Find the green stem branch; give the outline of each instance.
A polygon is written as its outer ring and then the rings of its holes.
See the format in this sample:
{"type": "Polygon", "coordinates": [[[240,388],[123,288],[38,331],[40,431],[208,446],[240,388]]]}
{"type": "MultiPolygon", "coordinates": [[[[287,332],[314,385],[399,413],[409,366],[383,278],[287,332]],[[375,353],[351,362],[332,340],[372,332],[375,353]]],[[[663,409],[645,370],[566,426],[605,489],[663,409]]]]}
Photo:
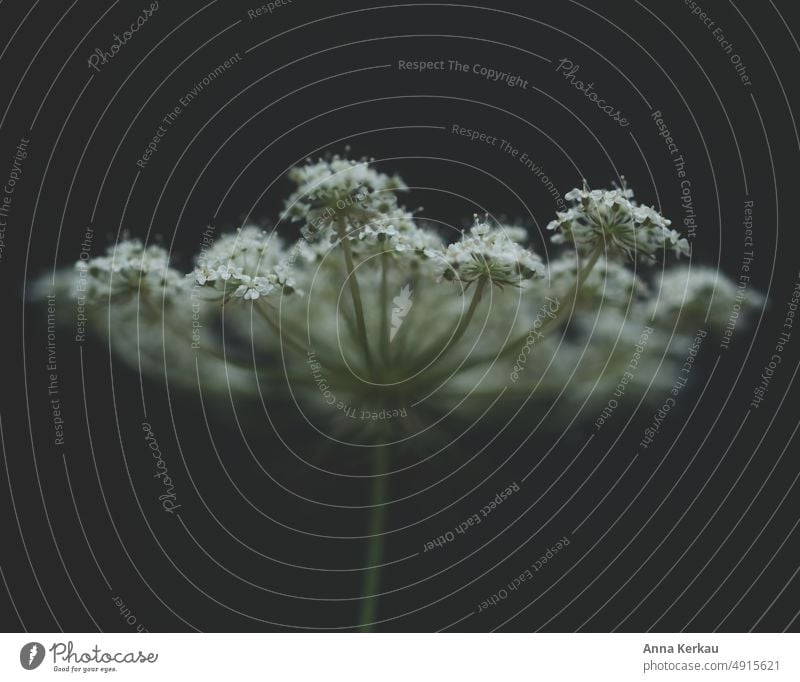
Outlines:
{"type": "Polygon", "coordinates": [[[390,331],[389,326],[389,314],[390,302],[388,290],[388,285],[389,253],[385,251],[381,255],[381,295],[380,299],[381,311],[381,338],[380,336],[382,358],[384,362],[389,362],[390,331]]]}
{"type": "Polygon", "coordinates": [[[458,343],[466,332],[474,316],[478,306],[481,300],[485,289],[489,281],[487,277],[482,276],[478,280],[469,306],[466,313],[462,316],[453,335],[451,336],[438,356],[437,361],[441,360],[447,353],[452,348],[458,343]]]}
{"type": "Polygon", "coordinates": [[[350,243],[347,234],[345,222],[342,218],[337,218],[336,222],[338,238],[342,247],[347,273],[347,278],[351,294],[359,338],[365,353],[366,363],[368,367],[372,368],[372,362],[367,335],[367,332],[360,289],[356,275],[350,243]]]}
{"type": "MultiPolygon", "coordinates": [[[[560,305],[552,317],[548,317],[543,320],[537,331],[543,333],[546,328],[554,326],[570,306],[569,302],[576,302],[581,289],[598,261],[604,250],[603,244],[598,244],[590,253],[586,261],[577,273],[575,280],[565,296],[566,305],[560,305]]],[[[526,330],[522,335],[507,343],[501,351],[496,355],[475,357],[467,360],[459,366],[461,371],[480,365],[496,361],[512,352],[521,348],[526,342],[531,330],[526,330]]]]}
{"type": "Polygon", "coordinates": [[[308,351],[308,346],[297,340],[280,324],[271,318],[271,317],[261,305],[254,303],[254,306],[260,315],[277,334],[281,342],[305,356],[308,351]]]}

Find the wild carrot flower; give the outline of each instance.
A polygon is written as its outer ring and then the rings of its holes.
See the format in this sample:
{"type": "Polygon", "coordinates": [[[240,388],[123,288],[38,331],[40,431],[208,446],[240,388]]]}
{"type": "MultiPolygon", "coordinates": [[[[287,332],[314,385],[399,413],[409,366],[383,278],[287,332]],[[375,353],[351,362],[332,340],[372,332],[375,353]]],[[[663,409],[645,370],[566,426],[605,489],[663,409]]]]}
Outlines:
{"type": "Polygon", "coordinates": [[[456,242],[447,246],[443,253],[439,250],[429,249],[428,253],[439,263],[439,276],[447,280],[457,279],[468,284],[483,279],[498,286],[509,285],[516,285],[535,276],[541,276],[544,272],[544,267],[539,256],[518,243],[527,240],[527,232],[515,227],[491,226],[486,217],[482,222],[476,214],[474,224],[469,233],[456,242]]]}
{"type": "Polygon", "coordinates": [[[658,213],[654,208],[637,204],[633,197],[633,191],[628,188],[605,190],[590,190],[585,184],[583,189],[576,188],[565,194],[565,200],[572,202],[572,208],[557,214],[557,218],[549,223],[548,229],[556,232],[553,238],[554,243],[573,242],[582,247],[590,248],[602,245],[611,252],[619,252],[632,259],[638,256],[642,258],[652,258],[657,251],[666,249],[671,250],[677,255],[689,255],[689,242],[669,227],[671,222],[658,213]]]}
{"type": "MultiPolygon", "coordinates": [[[[640,266],[668,253],[688,255],[689,244],[656,209],[637,204],[628,188],[605,190],[574,189],[565,196],[573,205],[549,224],[555,244],[574,244],[545,263],[527,243],[526,229],[476,217],[473,227],[453,243],[399,204],[396,193],[407,188],[402,179],[379,172],[368,162],[333,157],[296,168],[289,175],[298,186],[287,200],[283,217],[300,224],[300,237],[286,244],[276,231],[250,225],[221,237],[198,256],[191,272],[180,276],[163,248],[125,239],[100,256],[56,274],[56,288],[84,301],[88,323],[104,335],[117,355],[160,381],[167,377],[186,389],[259,400],[290,398],[305,415],[322,415],[339,434],[349,429],[377,442],[436,432],[423,427],[426,416],[435,425],[448,413],[467,420],[499,418],[506,429],[509,409],[488,409],[507,402],[546,404],[548,414],[580,407],[571,417],[592,415],[602,408],[627,371],[626,397],[660,398],[658,388],[668,389],[699,319],[720,327],[727,324],[734,306],[741,318],[764,299],[708,268],[665,265],[659,278],[640,266]],[[378,413],[399,416],[379,423],[350,418],[359,412],[378,413]],[[637,348],[636,373],[630,373],[631,348],[637,348]]],[[[374,510],[384,503],[385,446],[374,449],[374,510]]],[[[373,512],[369,565],[380,565],[380,513],[373,512]]],[[[51,291],[49,280],[38,291],[51,291]]]]}
{"type": "MultiPolygon", "coordinates": [[[[614,379],[619,338],[636,337],[645,324],[657,330],[647,348],[654,358],[680,358],[671,340],[676,321],[711,306],[710,321],[724,326],[734,303],[744,313],[763,301],[757,292],[741,292],[728,279],[706,268],[666,265],[660,277],[641,267],[661,253],[688,254],[688,243],[657,210],[637,203],[628,187],[605,190],[574,189],[565,196],[573,205],[549,224],[554,243],[573,243],[577,248],[555,253],[546,264],[529,245],[527,229],[476,216],[472,227],[450,244],[439,231],[399,204],[398,193],[408,188],[400,178],[380,172],[369,162],[332,157],[300,166],[289,173],[297,188],[287,200],[283,217],[300,226],[301,237],[279,222],[280,232],[251,225],[221,236],[198,256],[191,272],[183,277],[170,263],[166,250],[131,239],[57,277],[63,288],[75,293],[77,280],[89,304],[98,306],[88,317],[100,331],[108,330],[107,313],[114,317],[112,344],[130,361],[141,362],[130,340],[146,345],[151,334],[155,351],[166,350],[191,387],[196,370],[185,348],[200,350],[206,377],[269,378],[267,391],[283,392],[291,386],[293,396],[314,411],[336,418],[307,368],[308,353],[313,353],[342,404],[400,406],[431,395],[420,409],[434,413],[453,409],[465,416],[491,399],[523,400],[535,386],[537,401],[561,394],[568,383],[578,401],[604,400],[602,392],[593,391],[600,366],[614,379]],[[509,372],[522,348],[536,357],[510,387],[509,372]],[[545,301],[559,301],[547,318],[536,317],[545,301]],[[281,381],[275,381],[276,359],[280,359],[281,381]],[[528,344],[532,328],[537,331],[536,344],[528,344]],[[590,356],[599,360],[593,365],[579,359],[590,356]],[[252,352],[237,354],[237,345],[252,352]]],[[[653,380],[646,372],[638,372],[630,391],[653,380]]],[[[253,382],[242,381],[238,390],[250,396],[253,382]]],[[[163,362],[153,362],[154,374],[163,373],[163,362]]]]}

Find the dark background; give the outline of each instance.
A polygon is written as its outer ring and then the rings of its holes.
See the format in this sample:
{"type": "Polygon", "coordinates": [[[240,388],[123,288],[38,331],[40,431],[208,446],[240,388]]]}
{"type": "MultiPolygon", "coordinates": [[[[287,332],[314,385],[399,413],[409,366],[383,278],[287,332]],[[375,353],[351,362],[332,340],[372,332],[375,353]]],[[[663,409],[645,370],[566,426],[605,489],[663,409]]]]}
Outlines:
{"type": "MultiPolygon", "coordinates": [[[[276,220],[290,187],[285,171],[306,158],[330,151],[377,158],[380,169],[401,174],[414,189],[404,201],[430,218],[461,228],[475,211],[506,215],[529,225],[539,253],[549,248],[539,234],[556,209],[542,182],[502,150],[450,134],[453,123],[505,138],[534,158],[564,192],[585,178],[600,187],[625,174],[641,201],[658,205],[681,226],[681,187],[650,114],[660,109],[686,161],[698,223],[692,258],[737,277],[743,249],[742,205],[755,201],[754,286],[769,295],[769,306],[735,333],[730,351],[720,352],[717,333],[707,340],[691,385],[652,448],[633,459],[649,407],[630,421],[621,412],[581,451],[592,429],[590,418],[563,432],[564,419],[552,419],[530,434],[538,413],[525,413],[503,434],[480,423],[439,456],[392,476],[385,561],[378,629],[549,630],[775,631],[797,627],[797,399],[793,382],[800,340],[793,338],[761,407],[748,413],[748,402],[773,349],[797,277],[796,172],[800,147],[793,112],[799,98],[796,2],[706,3],[746,66],[753,86],[743,85],[719,44],[683,2],[494,2],[492,9],[463,4],[291,3],[253,20],[247,2],[163,3],[144,27],[96,74],[85,61],[139,15],[145,2],[37,4],[7,1],[2,5],[0,179],[10,169],[19,138],[30,138],[22,179],[14,196],[0,269],[3,287],[2,520],[0,612],[5,630],[254,630],[355,627],[366,551],[369,457],[346,449],[322,448],[291,411],[268,403],[271,420],[304,447],[299,458],[282,448],[259,404],[206,403],[207,427],[198,396],[145,381],[146,410],[180,494],[180,518],[162,512],[143,435],[139,377],[97,341],[77,346],[69,329],[60,329],[56,343],[67,446],[54,448],[47,392],[45,312],[22,282],[77,259],[87,224],[95,227],[94,255],[124,232],[170,245],[177,263],[187,268],[207,223],[222,231],[248,220],[276,220]],[[140,175],[135,164],[163,117],[196,82],[237,51],[244,58],[186,107],[140,175]],[[536,472],[480,527],[433,552],[412,556],[536,466],[536,472]],[[457,60],[510,72],[529,80],[524,91],[468,73],[398,71],[397,60],[457,60]],[[555,72],[554,62],[567,56],[632,123],[622,130],[555,72]],[[484,613],[472,613],[565,535],[571,543],[529,582],[484,613]],[[136,626],[125,623],[115,596],[136,616],[136,626]],[[325,474],[304,464],[303,458],[337,473],[325,474]]],[[[392,464],[399,469],[420,459],[418,452],[392,464]]]]}

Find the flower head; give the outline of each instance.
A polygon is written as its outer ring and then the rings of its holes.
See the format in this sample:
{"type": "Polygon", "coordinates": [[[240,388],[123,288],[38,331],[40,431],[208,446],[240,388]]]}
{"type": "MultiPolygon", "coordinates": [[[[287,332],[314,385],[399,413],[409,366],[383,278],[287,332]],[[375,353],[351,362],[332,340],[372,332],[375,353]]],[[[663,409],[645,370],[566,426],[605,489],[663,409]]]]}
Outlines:
{"type": "Polygon", "coordinates": [[[79,260],[75,265],[75,269],[80,275],[79,280],[87,298],[98,301],[107,296],[117,297],[139,291],[145,293],[149,292],[172,293],[180,284],[182,277],[170,267],[168,253],[162,247],[155,245],[145,247],[139,239],[127,239],[108,247],[105,255],[96,257],[87,261],[79,260]]]}
{"type": "Polygon", "coordinates": [[[204,287],[208,296],[215,299],[225,294],[244,300],[254,300],[274,292],[293,293],[296,287],[288,266],[285,261],[283,243],[277,235],[268,233],[255,226],[247,226],[232,234],[224,235],[211,247],[198,257],[195,269],[186,276],[196,284],[204,287]]]}
{"type": "Polygon", "coordinates": [[[688,241],[669,227],[671,223],[653,208],[637,204],[633,198],[633,192],[626,187],[610,190],[591,190],[585,185],[583,189],[574,188],[564,196],[574,205],[566,211],[557,213],[557,218],[548,224],[548,229],[557,231],[553,238],[554,243],[573,242],[578,245],[593,247],[598,244],[604,244],[608,250],[615,250],[633,259],[637,255],[651,259],[658,250],[670,248],[678,255],[688,255],[690,251],[688,241]]]}
{"type": "Polygon", "coordinates": [[[688,254],[689,244],[654,208],[638,205],[627,187],[608,190],[574,189],[565,196],[572,206],[550,224],[556,242],[572,241],[577,247],[549,261],[547,279],[541,259],[526,246],[527,230],[479,218],[455,243],[446,243],[437,229],[398,205],[395,192],[406,187],[400,179],[377,172],[369,163],[333,157],[295,169],[290,175],[298,187],[287,203],[287,214],[303,223],[304,235],[287,248],[276,233],[251,225],[206,244],[187,277],[170,268],[166,250],[125,239],[100,257],[79,262],[74,270],[48,278],[43,294],[72,288],[74,298],[86,297],[87,320],[102,333],[112,332],[115,351],[135,362],[137,369],[163,378],[166,364],[190,387],[196,389],[199,374],[230,398],[232,377],[237,393],[260,397],[262,385],[287,398],[284,384],[293,384],[292,397],[319,402],[320,390],[335,393],[340,404],[356,407],[397,406],[423,396],[436,396],[424,409],[472,414],[496,399],[523,401],[565,397],[566,407],[606,402],[631,363],[631,347],[640,347],[635,383],[648,399],[655,382],[670,381],[676,372],[662,369],[663,362],[684,362],[686,344],[671,342],[675,335],[694,334],[700,326],[726,326],[732,317],[764,302],[760,294],[705,268],[664,267],[661,278],[643,274],[619,255],[654,257],[660,248],[688,254]],[[318,353],[325,377],[309,376],[309,359],[318,353]],[[302,290],[304,301],[275,305],[279,296],[302,290]],[[488,284],[519,289],[485,295],[488,284]],[[457,282],[469,295],[459,296],[450,282],[457,282]],[[288,381],[273,382],[278,368],[288,381]],[[166,316],[161,301],[167,297],[171,305],[166,316]]]}
{"type": "Polygon", "coordinates": [[[523,229],[512,227],[491,227],[485,218],[482,222],[476,214],[474,224],[469,233],[440,252],[430,248],[427,252],[439,265],[439,277],[451,280],[455,279],[468,283],[483,278],[499,286],[508,285],[519,285],[521,282],[543,274],[544,269],[541,260],[536,254],[520,245],[527,235],[523,229]]]}
{"type": "Polygon", "coordinates": [[[294,168],[288,176],[297,184],[297,189],[286,201],[286,214],[296,221],[304,221],[307,236],[315,235],[339,220],[346,222],[348,229],[355,230],[374,221],[385,225],[387,216],[397,207],[396,191],[408,188],[398,176],[388,176],[373,169],[366,160],[354,161],[334,156],[328,160],[309,161],[306,165],[294,168]]]}
{"type": "Polygon", "coordinates": [[[691,331],[699,325],[710,324],[720,328],[731,322],[732,310],[739,317],[745,318],[758,308],[763,305],[765,300],[762,294],[756,290],[731,281],[724,274],[713,268],[700,265],[680,265],[664,271],[653,287],[657,295],[651,300],[646,302],[647,308],[646,314],[652,316],[659,315],[672,322],[677,321],[679,328],[684,331],[691,331]]]}

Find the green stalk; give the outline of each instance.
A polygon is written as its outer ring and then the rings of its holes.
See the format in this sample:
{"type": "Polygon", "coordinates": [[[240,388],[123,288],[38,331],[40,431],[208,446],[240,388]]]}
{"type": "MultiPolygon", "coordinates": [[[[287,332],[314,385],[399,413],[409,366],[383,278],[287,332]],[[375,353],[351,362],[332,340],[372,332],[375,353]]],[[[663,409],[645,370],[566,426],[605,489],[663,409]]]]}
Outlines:
{"type": "MultiPolygon", "coordinates": [[[[584,265],[579,271],[573,284],[566,297],[568,302],[576,303],[578,295],[589,275],[595,266],[604,249],[604,245],[600,242],[593,249],[584,265]]],[[[541,326],[540,330],[556,322],[561,316],[568,306],[564,305],[559,307],[553,317],[545,320],[541,326]]]]}
{"type": "MultiPolygon", "coordinates": [[[[469,306],[467,312],[460,320],[456,330],[446,343],[444,347],[438,356],[437,362],[443,358],[451,348],[455,346],[462,338],[470,324],[474,316],[481,299],[486,286],[489,281],[487,277],[481,276],[478,280],[469,306]]],[[[439,345],[437,341],[433,348],[433,353],[439,345]]]]}
{"type": "Polygon", "coordinates": [[[459,325],[442,352],[442,356],[462,338],[473,318],[476,310],[479,304],[488,281],[488,277],[482,276],[479,279],[467,312],[462,318],[459,325]]]}
{"type": "Polygon", "coordinates": [[[365,565],[369,567],[365,572],[359,621],[362,631],[366,632],[371,631],[377,615],[378,599],[377,594],[380,588],[380,565],[383,559],[383,532],[385,516],[385,504],[388,485],[386,473],[387,465],[387,455],[385,446],[379,446],[373,452],[373,472],[374,478],[372,483],[371,500],[372,507],[369,522],[369,536],[365,561],[365,565]]]}
{"type": "Polygon", "coordinates": [[[381,255],[381,294],[380,298],[381,302],[381,335],[380,339],[381,345],[381,353],[384,362],[389,362],[389,357],[390,332],[389,325],[389,311],[390,303],[388,289],[389,254],[385,250],[381,255]]]}
{"type": "MultiPolygon", "coordinates": [[[[583,267],[578,271],[574,282],[564,298],[569,302],[575,302],[582,287],[603,252],[603,244],[598,244],[592,251],[583,267]]],[[[462,365],[462,369],[466,369],[474,365],[500,358],[524,344],[530,332],[526,330],[522,335],[508,343],[497,356],[477,358],[462,365]]],[[[541,334],[548,327],[554,325],[562,316],[569,307],[569,304],[560,306],[554,315],[543,320],[538,330],[541,334]]]]}
{"type": "Polygon", "coordinates": [[[308,351],[308,346],[293,338],[291,334],[284,329],[283,325],[275,322],[259,304],[255,303],[254,306],[260,315],[276,332],[281,342],[285,342],[287,346],[292,348],[305,356],[308,351]]]}
{"type": "Polygon", "coordinates": [[[347,235],[345,221],[340,217],[336,219],[337,234],[343,250],[349,285],[355,314],[358,333],[359,338],[365,353],[366,363],[368,367],[372,368],[372,362],[367,335],[367,332],[360,290],[357,278],[355,274],[355,269],[350,244],[347,235]]]}
{"type": "MultiPolygon", "coordinates": [[[[566,294],[566,300],[576,300],[580,290],[603,252],[603,244],[598,244],[590,253],[586,262],[576,275],[576,279],[566,294]]],[[[459,366],[461,370],[466,370],[479,365],[496,361],[524,345],[529,334],[529,330],[510,342],[496,355],[476,357],[466,360],[459,366]]],[[[569,305],[561,305],[552,318],[546,318],[537,330],[541,333],[546,328],[555,324],[567,309],[569,305]]],[[[447,371],[440,376],[447,377],[447,371]]]]}

